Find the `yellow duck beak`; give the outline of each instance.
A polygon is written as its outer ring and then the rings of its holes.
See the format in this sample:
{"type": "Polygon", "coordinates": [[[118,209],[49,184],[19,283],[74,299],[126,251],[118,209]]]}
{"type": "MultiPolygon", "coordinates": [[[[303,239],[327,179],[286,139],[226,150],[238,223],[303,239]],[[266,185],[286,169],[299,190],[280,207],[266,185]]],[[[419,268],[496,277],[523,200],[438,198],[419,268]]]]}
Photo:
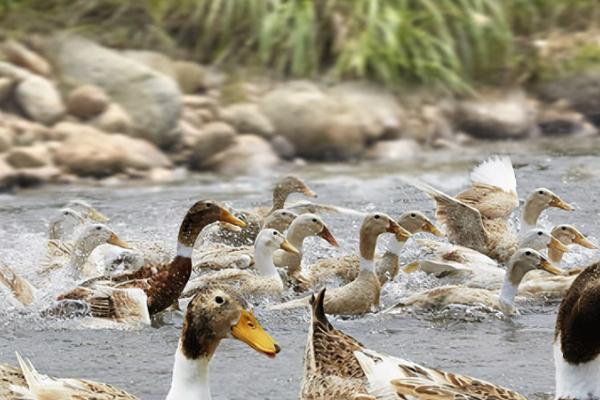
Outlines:
{"type": "Polygon", "coordinates": [[[553,207],[568,211],[572,211],[576,209],[575,208],[561,199],[561,198],[557,196],[553,196],[549,204],[550,207],[553,207]]]}
{"type": "Polygon", "coordinates": [[[554,275],[563,275],[563,271],[559,268],[555,267],[551,262],[544,258],[540,263],[540,267],[544,270],[554,275]]]}
{"type": "Polygon", "coordinates": [[[548,248],[556,250],[562,253],[564,253],[569,252],[569,248],[565,245],[559,240],[555,237],[551,235],[551,240],[549,244],[548,243],[548,248]]]}
{"type": "Polygon", "coordinates": [[[280,246],[281,249],[290,253],[297,254],[295,255],[300,255],[300,253],[298,249],[296,249],[286,238],[280,246]]]}
{"type": "Polygon", "coordinates": [[[239,227],[244,228],[246,227],[246,223],[238,218],[236,217],[228,211],[224,209],[221,209],[219,217],[219,220],[239,227]]]}
{"type": "Polygon", "coordinates": [[[394,233],[396,237],[399,241],[404,241],[411,237],[412,235],[409,231],[400,226],[396,221],[390,220],[386,232],[390,233],[394,233]]]}
{"type": "Polygon", "coordinates": [[[330,244],[335,247],[339,247],[336,239],[328,228],[329,227],[324,226],[323,227],[322,231],[318,235],[330,244]]]}
{"type": "Polygon", "coordinates": [[[428,232],[438,237],[443,237],[444,235],[444,233],[439,230],[434,224],[430,222],[426,222],[426,223],[423,228],[424,232],[428,232]]]}
{"type": "Polygon", "coordinates": [[[242,309],[240,318],[237,324],[231,328],[233,337],[245,343],[255,350],[273,359],[281,349],[274,339],[268,334],[264,330],[251,311],[243,310],[242,309]]]}
{"type": "Polygon", "coordinates": [[[301,190],[301,191],[303,195],[307,196],[305,197],[315,198],[317,197],[317,193],[310,189],[311,188],[305,187],[301,190]]]}
{"type": "Polygon", "coordinates": [[[110,237],[108,238],[106,242],[113,245],[123,248],[127,249],[131,249],[132,247],[126,242],[120,238],[114,233],[111,233],[110,237]]]}
{"type": "Polygon", "coordinates": [[[585,248],[592,249],[596,249],[598,248],[595,244],[590,241],[582,234],[578,232],[578,236],[577,234],[573,241],[573,242],[585,248]]]}

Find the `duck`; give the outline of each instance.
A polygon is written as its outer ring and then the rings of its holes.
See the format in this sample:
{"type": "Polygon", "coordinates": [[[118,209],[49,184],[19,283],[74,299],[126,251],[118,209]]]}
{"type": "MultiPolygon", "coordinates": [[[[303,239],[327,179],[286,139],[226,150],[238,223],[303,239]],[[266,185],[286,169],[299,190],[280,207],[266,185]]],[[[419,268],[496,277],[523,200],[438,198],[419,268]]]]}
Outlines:
{"type": "Polygon", "coordinates": [[[64,242],[68,241],[70,235],[74,232],[76,228],[85,223],[86,219],[78,212],[70,208],[62,208],[55,213],[49,221],[48,232],[48,238],[49,242],[56,241],[64,242]]]}
{"type": "Polygon", "coordinates": [[[105,224],[111,220],[109,218],[86,201],[79,199],[75,199],[68,202],[65,207],[76,211],[80,214],[85,218],[96,222],[105,224]]]}
{"type": "Polygon", "coordinates": [[[520,220],[521,224],[521,231],[524,232],[537,227],[539,222],[539,218],[542,212],[549,208],[558,208],[567,211],[573,211],[575,208],[571,205],[563,200],[556,194],[549,189],[541,187],[532,191],[527,197],[523,207],[520,220]]]}
{"type": "MultiPolygon", "coordinates": [[[[194,251],[194,272],[200,272],[204,270],[219,270],[227,268],[234,268],[243,269],[251,267],[254,263],[253,255],[254,251],[254,246],[232,246],[221,243],[212,243],[194,251]]],[[[274,229],[280,232],[285,232],[298,215],[285,209],[276,211],[264,219],[264,229],[274,229]]]]}
{"type": "Polygon", "coordinates": [[[151,316],[165,310],[177,301],[190,277],[192,269],[191,255],[194,245],[201,231],[207,226],[218,221],[229,223],[241,227],[245,227],[245,223],[230,213],[224,206],[213,200],[200,200],[191,206],[182,221],[178,234],[176,256],[167,264],[149,264],[132,273],[98,277],[82,283],[77,287],[56,297],[58,301],[74,301],[83,302],[89,306],[89,314],[94,318],[112,320],[118,322],[128,322],[149,324],[151,316]]]}
{"type": "Polygon", "coordinates": [[[530,248],[522,248],[513,254],[509,261],[500,292],[494,290],[468,287],[457,285],[447,285],[431,289],[409,296],[387,310],[386,313],[395,314],[404,312],[407,308],[423,310],[438,310],[453,304],[458,304],[470,306],[481,305],[496,311],[500,311],[506,315],[511,315],[516,312],[515,301],[519,286],[523,278],[528,272],[538,269],[542,269],[554,275],[561,275],[563,271],[554,266],[539,252],[530,248]]]}
{"type": "MultiPolygon", "coordinates": [[[[574,244],[576,244],[585,248],[593,250],[598,249],[598,246],[593,243],[582,233],[574,226],[569,224],[561,224],[554,227],[551,232],[552,236],[558,239],[563,244],[568,246],[574,244]]],[[[565,253],[555,249],[549,249],[548,254],[549,258],[553,263],[558,264],[562,261],[562,258],[565,253]]]]}
{"type": "Polygon", "coordinates": [[[14,299],[22,306],[29,306],[36,302],[36,295],[37,289],[26,279],[22,277],[12,268],[7,265],[4,261],[0,260],[0,284],[4,285],[11,293],[14,299]]]}
{"type": "Polygon", "coordinates": [[[56,244],[51,255],[47,255],[42,262],[39,270],[40,274],[45,275],[49,273],[66,267],[66,268],[73,279],[89,278],[98,274],[97,266],[89,261],[89,257],[96,248],[103,244],[109,244],[124,249],[130,249],[131,247],[128,243],[120,238],[114,231],[104,224],[100,223],[95,223],[82,226],[78,231],[76,238],[72,244],[61,242],[56,244]]]}
{"type": "MultiPolygon", "coordinates": [[[[356,279],[359,273],[359,257],[355,255],[335,258],[331,258],[320,260],[309,267],[309,271],[307,279],[311,286],[334,279],[339,279],[343,283],[348,283],[356,279]]],[[[399,272],[399,256],[405,243],[411,235],[405,236],[401,230],[400,232],[394,235],[390,242],[386,251],[376,262],[376,273],[381,285],[394,280],[399,272]]],[[[421,232],[427,232],[439,237],[444,235],[426,215],[416,209],[402,213],[397,222],[402,228],[411,234],[415,234],[421,232]]]]}
{"type": "Polygon", "coordinates": [[[269,296],[281,294],[285,288],[284,283],[273,261],[273,256],[276,250],[280,249],[296,255],[300,254],[299,250],[292,245],[280,232],[273,229],[262,229],[256,239],[254,247],[254,267],[256,273],[247,270],[231,269],[227,269],[206,274],[192,280],[187,284],[184,292],[181,298],[188,298],[194,295],[198,287],[211,283],[223,283],[235,286],[240,294],[247,296],[269,296]]]}
{"type": "MultiPolygon", "coordinates": [[[[277,343],[264,329],[257,320],[249,304],[231,288],[213,285],[202,288],[190,302],[185,313],[178,346],[175,354],[170,388],[166,400],[209,400],[211,396],[209,373],[210,363],[216,352],[221,341],[227,339],[234,339],[244,343],[259,353],[274,359],[281,349],[277,343]]],[[[138,400],[138,397],[114,386],[84,379],[65,379],[55,378],[40,374],[29,360],[23,358],[17,353],[19,368],[4,364],[0,365],[0,397],[7,400],[28,399],[37,399],[126,400],[138,400]]]]}
{"type": "MultiPolygon", "coordinates": [[[[508,219],[519,204],[516,186],[516,180],[510,157],[493,157],[478,165],[471,173],[471,186],[454,197],[448,195],[424,183],[411,180],[405,180],[410,184],[423,191],[437,203],[436,215],[438,219],[445,227],[450,243],[470,248],[486,255],[500,262],[506,262],[518,248],[518,236],[511,230],[508,219]]],[[[541,205],[534,201],[535,207],[529,206],[530,202],[538,199],[539,194],[530,195],[524,207],[524,214],[529,215],[531,210],[538,212],[541,205]]],[[[545,202],[545,207],[557,207],[567,209],[572,209],[556,196],[558,199],[545,202]]],[[[534,193],[543,192],[545,197],[546,191],[540,189],[534,193]]]]}
{"type": "MultiPolygon", "coordinates": [[[[418,268],[426,273],[434,275],[444,280],[463,284],[469,287],[491,289],[498,289],[503,285],[505,271],[496,261],[472,249],[456,245],[424,239],[418,239],[417,244],[430,253],[416,263],[413,270],[409,271],[405,268],[405,272],[410,272],[418,268]]],[[[529,247],[539,251],[547,249],[559,253],[563,253],[569,250],[561,241],[542,228],[533,228],[520,237],[519,248],[525,248],[529,247]]],[[[525,281],[537,271],[533,271],[526,275],[525,281]]],[[[541,271],[544,277],[548,275],[541,271]]]]}
{"type": "Polygon", "coordinates": [[[371,400],[456,398],[483,399],[501,398],[507,400],[525,400],[525,397],[509,389],[467,376],[447,372],[417,364],[413,362],[378,353],[368,348],[351,336],[335,328],[327,318],[324,302],[327,295],[324,288],[316,296],[311,296],[311,319],[305,353],[300,396],[300,400],[327,400],[352,399],[371,400]]]}
{"type": "MultiPolygon", "coordinates": [[[[408,237],[412,235],[389,216],[383,213],[372,213],[365,217],[360,229],[359,249],[360,253],[359,261],[360,271],[355,279],[346,285],[329,290],[325,302],[326,313],[345,316],[361,315],[374,310],[379,307],[380,301],[381,285],[375,271],[374,260],[377,238],[384,233],[391,233],[408,237]]],[[[270,307],[271,310],[283,310],[304,307],[308,305],[310,297],[305,297],[270,307]]]]}
{"type": "Polygon", "coordinates": [[[261,207],[250,210],[231,210],[231,212],[246,223],[247,227],[242,230],[232,231],[229,226],[218,226],[206,232],[202,239],[202,243],[211,242],[223,243],[233,246],[252,245],[256,237],[264,225],[264,219],[276,211],[285,208],[285,203],[288,197],[294,193],[300,193],[308,197],[316,197],[317,195],[303,180],[295,176],[287,176],[276,183],[273,192],[272,206],[270,208],[266,207],[261,207]]]}

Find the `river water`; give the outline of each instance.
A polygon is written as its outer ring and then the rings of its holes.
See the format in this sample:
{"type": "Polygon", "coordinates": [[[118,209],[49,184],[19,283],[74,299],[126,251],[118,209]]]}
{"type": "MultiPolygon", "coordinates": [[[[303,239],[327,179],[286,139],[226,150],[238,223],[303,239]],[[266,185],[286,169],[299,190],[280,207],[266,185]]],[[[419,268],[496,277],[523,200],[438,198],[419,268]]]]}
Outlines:
{"type": "MultiPolygon", "coordinates": [[[[408,209],[419,209],[432,216],[432,204],[425,196],[401,183],[400,174],[416,176],[452,194],[467,183],[468,171],[475,162],[496,151],[511,152],[515,165],[521,198],[535,187],[546,186],[577,207],[577,212],[550,211],[545,217],[545,223],[573,223],[593,238],[598,236],[600,158],[595,157],[599,144],[594,141],[569,140],[527,144],[489,145],[462,151],[441,151],[424,155],[416,160],[391,164],[333,164],[296,167],[274,172],[269,176],[231,179],[210,175],[197,175],[185,182],[165,186],[133,185],[126,187],[50,187],[0,196],[0,257],[38,285],[60,289],[62,282],[40,282],[33,272],[44,254],[47,223],[54,210],[73,198],[85,198],[111,217],[111,226],[123,238],[132,242],[158,242],[173,251],[179,222],[189,205],[199,199],[211,198],[227,202],[239,208],[269,204],[269,189],[278,176],[290,172],[301,175],[319,195],[319,201],[365,211],[381,210],[395,216],[408,209]]],[[[552,396],[554,371],[551,350],[557,304],[523,304],[521,314],[508,319],[474,310],[451,311],[443,315],[413,315],[391,316],[374,314],[348,320],[332,318],[334,324],[370,348],[425,364],[466,374],[507,386],[531,397],[548,398],[552,396]]],[[[146,399],[164,399],[169,387],[171,368],[182,320],[179,314],[166,315],[151,326],[137,331],[79,329],[77,321],[49,322],[39,318],[37,312],[12,308],[5,292],[0,292],[0,362],[15,363],[14,351],[18,351],[31,359],[40,372],[59,377],[80,377],[110,383],[146,399]]],[[[239,342],[223,341],[211,366],[211,384],[214,398],[219,400],[258,399],[297,400],[302,372],[302,359],[308,325],[308,314],[304,311],[280,314],[264,311],[258,304],[258,319],[279,342],[283,351],[273,360],[261,356],[239,342]]],[[[333,250],[317,239],[305,243],[309,261],[322,257],[356,252],[359,217],[345,214],[323,216],[340,242],[340,249],[333,250]]],[[[432,286],[431,278],[418,276],[408,278],[402,276],[385,290],[383,301],[387,305],[414,288],[432,286]]],[[[590,252],[578,251],[566,260],[573,265],[593,258],[590,252]]]]}

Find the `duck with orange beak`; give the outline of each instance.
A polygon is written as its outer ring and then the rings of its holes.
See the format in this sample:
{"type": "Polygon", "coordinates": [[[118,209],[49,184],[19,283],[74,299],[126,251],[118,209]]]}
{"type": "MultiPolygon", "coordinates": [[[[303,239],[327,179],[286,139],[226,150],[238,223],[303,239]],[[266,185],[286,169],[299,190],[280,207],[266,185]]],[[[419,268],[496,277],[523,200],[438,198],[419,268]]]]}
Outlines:
{"type": "MultiPolygon", "coordinates": [[[[207,286],[198,290],[197,295],[190,301],[185,314],[178,347],[175,353],[171,384],[166,400],[210,400],[209,365],[221,341],[225,339],[233,339],[243,342],[259,353],[273,359],[281,350],[277,343],[262,327],[255,317],[247,302],[228,286],[207,286]]],[[[42,399],[94,399],[139,400],[138,397],[113,386],[88,380],[70,379],[58,379],[39,374],[30,362],[17,355],[20,368],[0,364],[0,397],[4,399],[29,398],[42,399]]]]}

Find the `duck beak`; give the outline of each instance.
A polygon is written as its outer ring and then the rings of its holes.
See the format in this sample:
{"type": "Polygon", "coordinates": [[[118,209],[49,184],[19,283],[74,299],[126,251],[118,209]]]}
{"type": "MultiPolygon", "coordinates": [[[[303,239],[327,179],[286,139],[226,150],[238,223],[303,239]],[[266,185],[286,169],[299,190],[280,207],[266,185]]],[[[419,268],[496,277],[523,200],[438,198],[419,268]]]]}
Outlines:
{"type": "Polygon", "coordinates": [[[555,195],[556,196],[553,196],[549,204],[550,207],[553,207],[568,211],[573,211],[575,208],[561,199],[561,198],[555,195]]]}
{"type": "Polygon", "coordinates": [[[544,270],[554,275],[562,275],[563,271],[559,268],[555,267],[551,262],[544,258],[540,263],[540,267],[544,270]]]}
{"type": "Polygon", "coordinates": [[[555,237],[551,235],[551,239],[549,245],[548,243],[548,248],[556,250],[562,253],[565,253],[569,251],[568,247],[555,237]]]}
{"type": "Polygon", "coordinates": [[[315,192],[309,188],[308,187],[304,187],[301,192],[307,197],[314,198],[318,197],[317,196],[316,192],[315,192]]]}
{"type": "Polygon", "coordinates": [[[329,229],[325,226],[324,225],[322,230],[318,235],[330,244],[335,247],[338,247],[338,244],[335,238],[329,229]]]}
{"type": "Polygon", "coordinates": [[[118,237],[115,233],[111,233],[110,237],[108,238],[107,243],[113,245],[123,248],[127,249],[131,249],[132,247],[126,242],[118,237]]]}
{"type": "Polygon", "coordinates": [[[585,248],[590,249],[597,249],[598,247],[593,243],[587,239],[584,235],[579,232],[577,232],[577,234],[573,241],[575,243],[585,248]]]}
{"type": "Polygon", "coordinates": [[[300,255],[300,254],[299,250],[294,247],[289,241],[285,240],[284,240],[282,244],[280,246],[281,249],[290,253],[297,254],[295,255],[300,255]]]}
{"type": "Polygon", "coordinates": [[[410,232],[403,228],[396,222],[392,220],[390,220],[386,232],[390,233],[394,233],[398,239],[398,236],[404,237],[404,241],[405,240],[413,235],[410,232]]]}
{"type": "Polygon", "coordinates": [[[240,318],[237,324],[231,330],[233,337],[245,343],[255,350],[273,359],[281,349],[274,339],[268,334],[264,330],[251,311],[243,310],[242,309],[240,318]]]}
{"type": "Polygon", "coordinates": [[[101,223],[105,223],[109,221],[109,218],[107,217],[99,211],[93,208],[88,211],[88,216],[93,220],[101,223]]]}
{"type": "Polygon", "coordinates": [[[224,209],[221,209],[219,217],[219,220],[239,227],[244,228],[246,227],[246,223],[238,218],[236,217],[228,211],[224,209]]]}
{"type": "Polygon", "coordinates": [[[438,237],[443,237],[444,235],[444,233],[439,230],[434,224],[428,221],[427,221],[423,227],[422,229],[426,232],[428,232],[438,237]]]}

